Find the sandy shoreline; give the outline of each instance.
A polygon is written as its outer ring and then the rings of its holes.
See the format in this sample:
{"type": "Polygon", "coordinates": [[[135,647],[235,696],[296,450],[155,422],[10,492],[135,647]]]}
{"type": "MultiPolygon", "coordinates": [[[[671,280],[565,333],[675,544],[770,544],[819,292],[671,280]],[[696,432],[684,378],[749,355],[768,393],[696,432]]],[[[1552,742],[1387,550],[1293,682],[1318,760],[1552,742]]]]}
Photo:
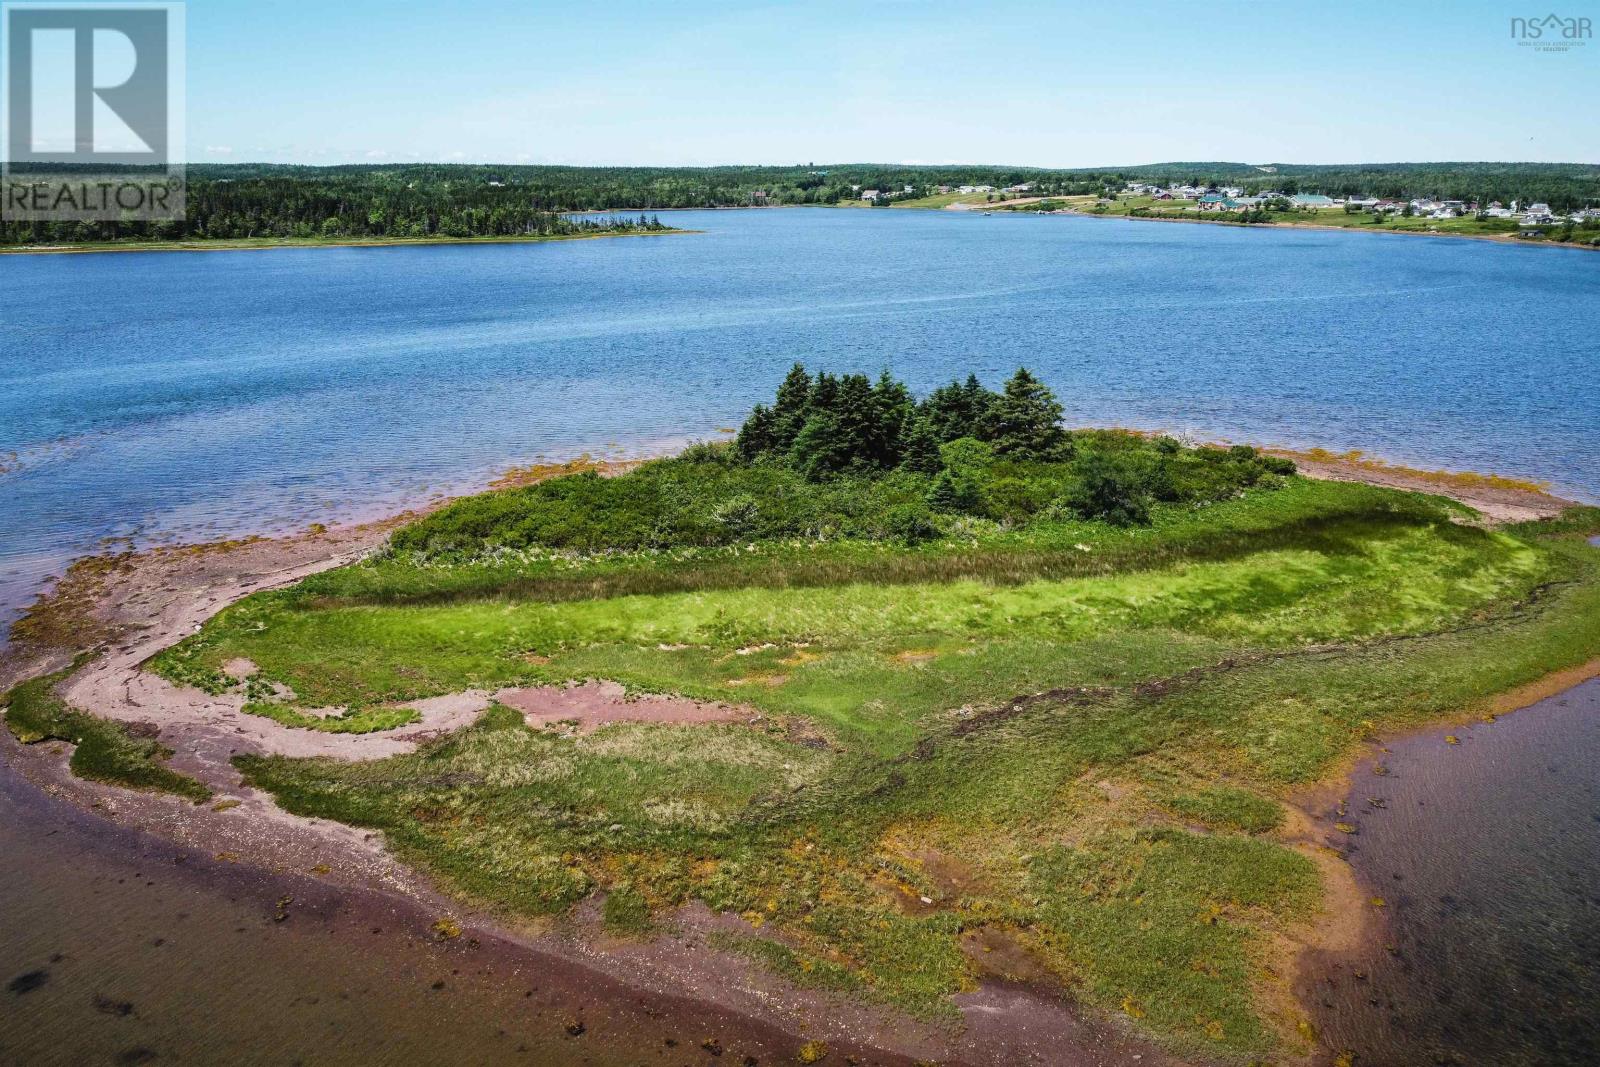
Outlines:
{"type": "MultiPolygon", "coordinates": [[[[65,745],[18,746],[4,730],[0,750],[15,768],[46,791],[121,824],[265,871],[326,870],[323,880],[352,891],[383,894],[433,914],[455,916],[487,935],[661,994],[675,994],[779,1033],[820,1037],[837,1047],[869,1051],[878,1062],[938,1061],[1078,1064],[1175,1062],[1155,1048],[1105,1022],[1081,1019],[1056,995],[993,983],[956,999],[965,1028],[958,1031],[793,987],[705,945],[706,935],[742,921],[690,907],[675,918],[681,936],[618,944],[603,937],[593,907],[580,908],[575,930],[521,929],[448,898],[386,851],[379,836],[348,826],[290,816],[266,796],[244,787],[230,759],[243,751],[369,759],[411,750],[424,737],[470,723],[482,703],[445,698],[420,707],[422,722],[387,734],[343,735],[293,729],[239,711],[239,698],[219,698],[173,685],[140,669],[151,656],[198,629],[205,620],[240,599],[361,558],[379,547],[408,513],[380,521],[219,545],[157,549],[97,567],[75,569],[45,603],[59,605],[63,617],[44,629],[63,638],[56,643],[11,648],[0,659],[0,692],[19,680],[63,667],[83,645],[98,646],[102,654],[66,682],[61,692],[72,704],[106,718],[148,724],[175,753],[172,769],[198,778],[235,805],[222,812],[167,796],[131,792],[77,780],[66,768],[65,745]]],[[[1331,920],[1291,938],[1282,949],[1288,968],[1306,948],[1353,943],[1366,935],[1360,889],[1327,844],[1326,803],[1307,800],[1284,838],[1317,861],[1328,887],[1331,920]]],[[[1537,491],[1482,485],[1441,485],[1422,472],[1368,468],[1334,456],[1305,466],[1309,476],[1362,481],[1453,496],[1498,522],[1557,514],[1569,503],[1537,491]]],[[[523,481],[561,471],[540,469],[523,481]]]]}
{"type": "Polygon", "coordinates": [[[81,246],[38,245],[0,247],[0,255],[70,255],[136,252],[201,252],[268,251],[287,249],[484,245],[499,244],[530,244],[621,237],[648,237],[695,233],[699,231],[672,228],[668,230],[472,238],[405,238],[350,240],[292,239],[257,242],[227,240],[180,242],[151,242],[147,244],[93,244],[81,246]]]}

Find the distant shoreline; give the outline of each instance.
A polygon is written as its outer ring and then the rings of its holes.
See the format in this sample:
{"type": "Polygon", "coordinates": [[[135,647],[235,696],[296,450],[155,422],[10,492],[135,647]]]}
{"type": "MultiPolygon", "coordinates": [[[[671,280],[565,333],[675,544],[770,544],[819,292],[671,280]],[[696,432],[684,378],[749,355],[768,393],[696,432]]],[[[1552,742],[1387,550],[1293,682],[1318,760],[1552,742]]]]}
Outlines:
{"type": "Polygon", "coordinates": [[[9,246],[0,248],[0,255],[56,255],[113,252],[200,252],[253,251],[298,248],[332,248],[539,243],[621,237],[645,237],[696,233],[701,231],[671,228],[663,230],[644,230],[548,235],[475,237],[463,238],[446,237],[341,239],[295,238],[231,239],[137,243],[125,242],[96,242],[77,245],[43,245],[9,246]]]}
{"type": "Polygon", "coordinates": [[[1366,228],[1313,222],[1281,221],[1245,223],[1223,218],[1184,218],[1165,216],[1097,213],[1071,208],[1060,208],[1053,212],[1041,212],[1037,214],[1059,214],[1106,220],[1230,226],[1239,229],[1299,229],[1331,232],[1474,240],[1526,247],[1548,247],[1600,252],[1600,246],[1540,239],[1536,240],[1523,239],[1514,234],[1473,234],[1457,232],[1366,228]]]}

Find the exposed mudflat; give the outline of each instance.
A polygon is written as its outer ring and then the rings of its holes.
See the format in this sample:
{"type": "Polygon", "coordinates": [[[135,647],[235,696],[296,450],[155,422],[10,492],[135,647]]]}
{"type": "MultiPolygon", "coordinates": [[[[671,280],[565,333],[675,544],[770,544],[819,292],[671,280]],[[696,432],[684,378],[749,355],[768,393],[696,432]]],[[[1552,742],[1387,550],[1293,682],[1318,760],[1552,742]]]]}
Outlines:
{"type": "Polygon", "coordinates": [[[717,702],[704,702],[676,696],[649,693],[629,694],[622,685],[608,681],[591,681],[569,686],[546,686],[503,689],[493,695],[494,701],[522,712],[529,725],[537,727],[568,723],[579,733],[587,733],[609,723],[630,722],[677,724],[757,722],[763,717],[756,709],[717,702]]]}
{"type": "Polygon", "coordinates": [[[1452,482],[1429,476],[1429,472],[1415,471],[1404,468],[1361,463],[1337,456],[1327,458],[1313,457],[1301,452],[1281,452],[1294,459],[1300,472],[1309,477],[1335,481],[1356,482],[1418,492],[1448,496],[1477,510],[1486,518],[1497,524],[1557,517],[1574,503],[1540,490],[1466,481],[1452,482]]]}

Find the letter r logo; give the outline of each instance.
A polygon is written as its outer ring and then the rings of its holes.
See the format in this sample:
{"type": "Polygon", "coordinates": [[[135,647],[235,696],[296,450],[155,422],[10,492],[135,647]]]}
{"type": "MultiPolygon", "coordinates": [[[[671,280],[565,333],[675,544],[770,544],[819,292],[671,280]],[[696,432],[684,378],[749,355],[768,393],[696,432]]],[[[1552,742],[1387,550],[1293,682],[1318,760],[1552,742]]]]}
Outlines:
{"type": "Polygon", "coordinates": [[[5,11],[6,163],[76,163],[126,165],[165,165],[171,160],[169,80],[169,11],[166,5],[113,7],[8,5],[5,11]]]}

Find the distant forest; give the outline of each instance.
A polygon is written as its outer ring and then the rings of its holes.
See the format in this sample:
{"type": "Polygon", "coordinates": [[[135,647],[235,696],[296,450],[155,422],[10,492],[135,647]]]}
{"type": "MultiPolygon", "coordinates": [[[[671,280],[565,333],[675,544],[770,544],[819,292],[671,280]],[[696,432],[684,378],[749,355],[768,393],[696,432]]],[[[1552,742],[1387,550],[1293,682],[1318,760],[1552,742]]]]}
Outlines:
{"type": "Polygon", "coordinates": [[[1579,164],[1465,163],[1258,166],[1233,163],[1184,162],[1132,167],[1067,170],[986,166],[818,165],[685,168],[520,166],[433,164],[312,167],[274,164],[190,165],[187,219],[162,223],[0,223],[0,244],[267,238],[498,237],[568,233],[605,224],[568,218],[573,212],[648,212],[662,209],[835,203],[859,197],[860,189],[878,189],[919,196],[936,192],[940,186],[1033,184],[1033,195],[1089,194],[1133,180],[1243,186],[1247,191],[1318,192],[1332,196],[1425,197],[1460,200],[1546,202],[1558,213],[1600,204],[1600,166],[1579,164]]]}

